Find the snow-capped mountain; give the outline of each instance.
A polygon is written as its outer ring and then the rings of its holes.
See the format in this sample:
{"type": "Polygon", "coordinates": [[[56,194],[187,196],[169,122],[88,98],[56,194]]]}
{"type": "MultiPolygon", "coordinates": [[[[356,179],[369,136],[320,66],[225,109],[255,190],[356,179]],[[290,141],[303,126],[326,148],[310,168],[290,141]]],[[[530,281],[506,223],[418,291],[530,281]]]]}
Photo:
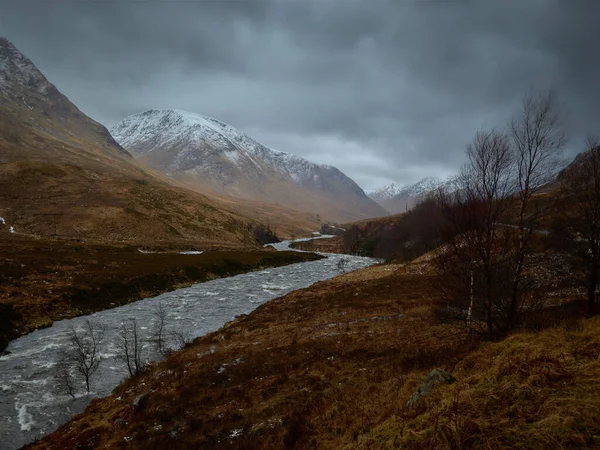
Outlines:
{"type": "Polygon", "coordinates": [[[200,188],[240,197],[283,204],[296,209],[318,213],[331,220],[344,221],[376,216],[385,214],[385,210],[369,198],[358,185],[335,167],[313,163],[297,156],[268,148],[230,125],[210,117],[178,110],[151,110],[125,118],[111,129],[112,135],[121,145],[147,165],[172,177],[183,180],[200,188]]]}
{"type": "Polygon", "coordinates": [[[404,186],[393,183],[375,191],[369,192],[369,197],[380,204],[391,213],[399,213],[411,208],[420,199],[427,194],[441,187],[451,188],[456,179],[452,177],[444,180],[436,177],[427,177],[411,185],[404,186]]]}
{"type": "Polygon", "coordinates": [[[379,189],[368,191],[367,194],[369,197],[376,201],[384,200],[395,197],[395,196],[400,194],[406,186],[396,183],[391,183],[379,189]]]}
{"type": "Polygon", "coordinates": [[[3,239],[11,235],[46,236],[50,235],[96,241],[141,242],[145,244],[173,242],[192,242],[214,247],[235,248],[246,242],[253,244],[248,228],[248,216],[233,212],[230,203],[218,203],[188,189],[166,183],[164,178],[144,169],[113,138],[105,127],[85,115],[42,74],[31,61],[6,39],[0,38],[0,233],[3,239]]]}
{"type": "Polygon", "coordinates": [[[447,182],[437,177],[427,177],[411,185],[405,186],[394,183],[389,184],[378,190],[373,191],[369,193],[369,197],[376,201],[382,201],[394,198],[399,196],[406,197],[418,197],[426,193],[430,192],[447,182]]]}

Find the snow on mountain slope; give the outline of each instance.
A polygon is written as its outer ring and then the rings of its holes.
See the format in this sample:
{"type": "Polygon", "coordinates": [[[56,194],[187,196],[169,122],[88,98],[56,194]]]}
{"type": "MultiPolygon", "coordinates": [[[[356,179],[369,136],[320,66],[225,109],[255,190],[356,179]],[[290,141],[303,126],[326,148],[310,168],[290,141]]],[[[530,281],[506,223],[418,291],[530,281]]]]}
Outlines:
{"type": "Polygon", "coordinates": [[[0,37],[0,87],[3,91],[12,90],[17,90],[14,88],[27,86],[29,88],[33,88],[40,94],[45,95],[53,87],[36,67],[32,63],[31,61],[22,54],[6,39],[0,37]]]}
{"type": "Polygon", "coordinates": [[[451,189],[455,180],[453,177],[444,180],[436,177],[427,177],[409,186],[403,186],[393,183],[375,191],[369,192],[369,197],[381,205],[392,213],[399,213],[411,208],[418,200],[428,193],[433,191],[438,188],[443,187],[451,189]]]}
{"type": "Polygon", "coordinates": [[[430,192],[447,182],[435,177],[427,177],[409,186],[403,186],[395,183],[385,186],[380,189],[369,193],[369,197],[377,201],[386,200],[401,196],[404,197],[417,197],[426,193],[430,192]]]}
{"type": "Polygon", "coordinates": [[[371,198],[375,200],[383,200],[388,199],[400,194],[405,187],[405,186],[396,183],[392,183],[379,189],[367,192],[367,195],[371,198]]]}
{"type": "Polygon", "coordinates": [[[233,213],[228,203],[218,201],[168,182],[165,178],[145,170],[113,138],[105,127],[87,116],[52,84],[33,63],[5,38],[0,38],[0,234],[13,233],[23,236],[59,236],[67,242],[72,239],[94,242],[133,242],[151,245],[189,244],[220,248],[239,248],[245,245],[255,246],[249,230],[249,215],[233,213]]]}
{"type": "MultiPolygon", "coordinates": [[[[314,211],[316,196],[326,195],[329,202],[336,202],[349,213],[343,220],[385,215],[385,210],[368,198],[359,186],[335,167],[313,163],[295,155],[274,150],[261,144],[232,126],[213,118],[178,110],[150,110],[126,118],[111,129],[112,136],[125,148],[138,158],[155,169],[172,176],[194,182],[215,191],[242,197],[284,204],[297,209],[314,211]],[[311,192],[290,192],[301,187],[311,192]]],[[[330,206],[316,209],[328,212],[330,206]]]]}
{"type": "Polygon", "coordinates": [[[124,147],[128,148],[137,156],[143,156],[166,147],[185,144],[187,148],[181,151],[168,167],[170,173],[187,170],[190,162],[194,160],[193,154],[201,150],[215,150],[238,167],[245,162],[250,162],[258,167],[265,164],[301,184],[312,186],[323,172],[336,172],[336,176],[340,177],[341,172],[331,166],[315,164],[297,156],[271,149],[259,143],[230,125],[216,119],[179,110],[151,110],[125,118],[111,129],[112,136],[124,147]]]}

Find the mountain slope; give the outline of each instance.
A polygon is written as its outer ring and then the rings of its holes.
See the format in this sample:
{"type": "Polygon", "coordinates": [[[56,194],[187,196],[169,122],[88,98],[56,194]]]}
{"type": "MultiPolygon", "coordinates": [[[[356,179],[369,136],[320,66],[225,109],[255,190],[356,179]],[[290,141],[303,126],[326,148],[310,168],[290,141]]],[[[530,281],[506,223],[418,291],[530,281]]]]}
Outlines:
{"type": "Polygon", "coordinates": [[[18,234],[45,235],[107,241],[131,241],[151,243],[192,241],[210,246],[238,246],[247,240],[249,219],[218,208],[218,203],[189,190],[169,185],[166,181],[142,168],[112,137],[104,127],[86,116],[51,84],[28,58],[22,55],[8,40],[0,38],[0,216],[6,222],[0,225],[0,233],[7,232],[10,225],[18,234]]]}
{"type": "Polygon", "coordinates": [[[369,193],[369,197],[381,205],[391,213],[394,214],[404,212],[408,209],[412,208],[418,200],[428,193],[438,188],[452,183],[452,180],[444,180],[433,177],[427,177],[412,185],[406,186],[401,186],[395,183],[385,186],[380,189],[369,193]]]}
{"type": "Polygon", "coordinates": [[[111,133],[120,144],[145,164],[174,178],[185,181],[198,188],[243,198],[282,204],[302,211],[315,212],[330,220],[346,221],[386,214],[384,209],[368,198],[358,185],[334,167],[316,164],[293,155],[273,150],[261,144],[229,125],[214,118],[176,110],[150,110],[126,118],[111,129],[111,133]]]}

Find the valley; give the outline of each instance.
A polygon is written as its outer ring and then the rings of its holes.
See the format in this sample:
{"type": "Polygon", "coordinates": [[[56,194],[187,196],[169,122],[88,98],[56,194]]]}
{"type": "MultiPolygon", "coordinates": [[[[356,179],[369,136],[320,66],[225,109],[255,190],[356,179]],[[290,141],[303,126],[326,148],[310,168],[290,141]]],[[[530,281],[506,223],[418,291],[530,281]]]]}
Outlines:
{"type": "MultiPolygon", "coordinates": [[[[179,344],[172,332],[188,341],[217,329],[237,316],[245,314],[274,298],[339,274],[337,262],[342,256],[329,254],[327,259],[314,254],[285,251],[290,241],[276,244],[283,251],[266,251],[249,253],[221,252],[206,252],[200,255],[175,253],[139,253],[137,249],[125,248],[112,255],[105,246],[93,248],[102,275],[91,278],[94,273],[78,273],[77,266],[68,271],[75,276],[66,284],[79,287],[79,292],[72,292],[69,298],[77,299],[78,317],[54,322],[52,326],[29,334],[10,343],[7,354],[0,356],[1,415],[0,438],[4,448],[17,448],[54,429],[96,398],[108,395],[127,373],[119,352],[119,329],[128,317],[135,319],[141,331],[139,338],[149,342],[157,320],[156,313],[158,305],[165,311],[164,324],[165,345],[176,348],[179,344]],[[69,329],[85,327],[86,319],[103,328],[105,337],[99,350],[101,359],[98,373],[93,377],[92,393],[86,395],[83,387],[76,383],[76,395],[72,398],[55,388],[55,380],[61,352],[69,349],[69,329]],[[134,271],[145,271],[144,276],[128,279],[134,271]],[[237,273],[261,268],[253,272],[232,276],[237,273]],[[109,265],[113,268],[108,275],[104,269],[109,265]],[[172,290],[183,285],[192,286],[172,290]]],[[[347,258],[344,270],[351,271],[374,264],[377,260],[352,256],[347,258]]],[[[144,360],[152,361],[163,357],[149,346],[144,345],[144,360]]],[[[38,306],[27,304],[23,312],[38,306]]],[[[82,252],[75,245],[70,252],[82,252]]],[[[70,318],[69,311],[61,317],[70,318]]],[[[33,289],[26,290],[35,295],[33,289]]],[[[60,296],[60,289],[54,290],[60,296]]]]}
{"type": "MultiPolygon", "coordinates": [[[[92,402],[85,412],[29,448],[54,448],[68,446],[146,448],[184,447],[211,448],[243,448],[259,446],[270,448],[443,448],[524,445],[536,449],[558,446],[594,447],[600,392],[594,378],[600,370],[596,356],[600,348],[598,317],[581,323],[577,309],[566,304],[560,318],[540,322],[541,332],[523,330],[502,341],[480,344],[467,343],[454,325],[438,321],[436,305],[443,293],[436,287],[443,281],[427,257],[411,263],[388,263],[341,275],[271,301],[219,330],[194,340],[193,345],[150,367],[144,375],[126,381],[107,397],[92,402]],[[453,384],[438,387],[411,407],[406,405],[427,375],[435,368],[447,370],[457,378],[453,384]]],[[[545,287],[568,284],[569,276],[561,278],[554,270],[545,287]]],[[[566,300],[573,295],[552,287],[553,296],[566,300]]]]}
{"type": "Polygon", "coordinates": [[[225,2],[55,2],[0,2],[0,449],[393,449],[533,449],[600,448],[600,138],[597,127],[600,67],[594,46],[599,9],[594,2],[377,2],[225,2]]]}

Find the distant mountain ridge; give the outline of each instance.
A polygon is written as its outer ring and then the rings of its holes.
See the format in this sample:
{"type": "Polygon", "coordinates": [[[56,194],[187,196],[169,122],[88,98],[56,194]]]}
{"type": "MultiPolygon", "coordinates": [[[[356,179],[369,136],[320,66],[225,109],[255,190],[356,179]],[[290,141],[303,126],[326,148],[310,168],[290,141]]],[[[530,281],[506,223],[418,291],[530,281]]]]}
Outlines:
{"type": "Polygon", "coordinates": [[[450,177],[446,179],[442,179],[437,177],[427,177],[411,185],[405,186],[394,183],[389,184],[378,190],[372,191],[368,194],[370,198],[377,202],[392,214],[400,213],[412,208],[419,200],[429,193],[439,188],[443,187],[452,189],[456,181],[456,177],[450,177]]]}
{"type": "Polygon", "coordinates": [[[289,207],[320,214],[325,218],[340,222],[385,215],[386,210],[370,199],[358,185],[335,167],[317,164],[291,154],[274,150],[258,142],[234,127],[217,119],[184,111],[171,109],[167,110],[149,110],[126,118],[111,128],[112,136],[134,156],[154,169],[203,189],[239,197],[282,204],[289,207]]]}

